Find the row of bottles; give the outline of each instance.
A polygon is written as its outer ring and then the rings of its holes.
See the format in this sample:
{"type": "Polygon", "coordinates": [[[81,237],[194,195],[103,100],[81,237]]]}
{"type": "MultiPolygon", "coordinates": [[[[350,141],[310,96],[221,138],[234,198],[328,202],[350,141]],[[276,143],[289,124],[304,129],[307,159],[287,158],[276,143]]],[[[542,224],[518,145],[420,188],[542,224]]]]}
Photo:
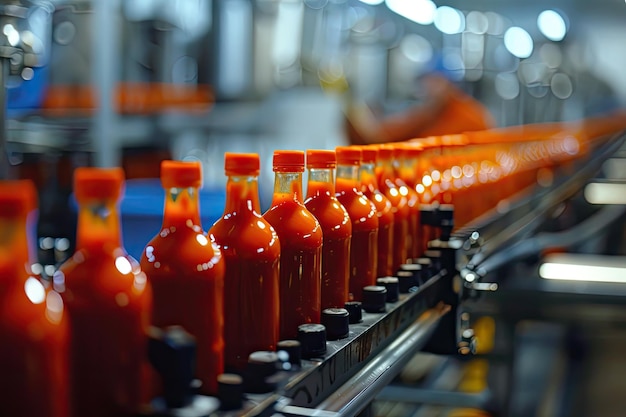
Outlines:
{"type": "Polygon", "coordinates": [[[76,253],[62,265],[49,282],[38,279],[30,269],[33,259],[28,241],[34,220],[35,189],[26,181],[0,183],[0,337],[7,341],[0,349],[4,377],[0,379],[0,415],[22,416],[131,416],[163,390],[145,356],[151,327],[162,328],[179,324],[197,340],[196,376],[201,382],[200,392],[211,395],[218,393],[217,376],[225,372],[244,372],[251,352],[276,350],[278,340],[297,339],[300,324],[323,322],[322,311],[364,299],[364,288],[376,285],[377,278],[393,275],[402,265],[422,256],[433,233],[419,218],[433,205],[453,204],[462,224],[497,206],[502,199],[539,180],[553,166],[564,165],[593,148],[595,137],[623,127],[621,122],[603,126],[601,120],[577,131],[545,126],[522,135],[507,131],[425,138],[397,144],[339,147],[334,150],[274,151],[275,186],[271,208],[261,213],[258,186],[260,167],[258,154],[225,153],[226,204],[223,216],[206,232],[200,223],[198,193],[202,180],[200,163],[163,161],[160,176],[166,195],[162,230],[147,244],[139,263],[127,254],[122,245],[118,206],[123,190],[124,174],[121,169],[78,168],[74,175],[74,193],[79,206],[76,253]],[[308,171],[306,194],[302,191],[305,167],[308,171]]]}

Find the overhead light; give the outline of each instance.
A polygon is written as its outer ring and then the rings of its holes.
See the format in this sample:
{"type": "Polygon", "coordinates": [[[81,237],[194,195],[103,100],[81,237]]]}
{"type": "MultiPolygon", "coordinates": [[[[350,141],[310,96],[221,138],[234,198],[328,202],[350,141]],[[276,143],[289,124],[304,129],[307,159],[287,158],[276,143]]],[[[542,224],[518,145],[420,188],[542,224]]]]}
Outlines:
{"type": "Polygon", "coordinates": [[[618,256],[574,254],[553,254],[545,257],[543,262],[539,268],[539,276],[544,279],[555,280],[614,283],[626,283],[626,257],[618,256]]]}
{"type": "Polygon", "coordinates": [[[443,33],[448,34],[456,34],[462,32],[465,28],[465,17],[462,12],[454,8],[447,6],[442,6],[437,8],[434,20],[435,27],[443,33]]]}
{"type": "Polygon", "coordinates": [[[533,53],[533,39],[527,31],[520,27],[511,27],[504,33],[504,43],[506,48],[510,53],[519,58],[527,58],[533,53]]]}
{"type": "Polygon", "coordinates": [[[415,22],[419,24],[426,25],[433,23],[437,7],[433,1],[429,0],[384,0],[388,8],[399,15],[415,22]]]}
{"type": "Polygon", "coordinates": [[[626,183],[601,183],[597,182],[595,183],[589,183],[584,190],[584,196],[587,202],[591,204],[626,204],[626,183]]]}
{"type": "Polygon", "coordinates": [[[567,30],[567,26],[564,18],[557,12],[553,10],[545,10],[539,14],[537,21],[537,25],[544,36],[553,41],[561,41],[565,37],[567,30]]]}
{"type": "Polygon", "coordinates": [[[386,0],[359,0],[363,3],[370,5],[378,5],[384,2],[386,0]]]}

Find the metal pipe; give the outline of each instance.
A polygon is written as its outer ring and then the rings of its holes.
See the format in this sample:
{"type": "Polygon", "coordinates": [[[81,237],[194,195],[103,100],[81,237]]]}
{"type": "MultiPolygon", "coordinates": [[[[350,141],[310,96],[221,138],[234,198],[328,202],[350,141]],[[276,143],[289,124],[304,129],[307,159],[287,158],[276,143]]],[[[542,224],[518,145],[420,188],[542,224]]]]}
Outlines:
{"type": "Polygon", "coordinates": [[[361,370],[340,387],[315,409],[334,412],[341,416],[355,416],[368,405],[381,390],[390,383],[393,379],[404,367],[409,359],[425,345],[442,316],[451,309],[446,305],[441,305],[435,308],[427,310],[413,323],[361,370]]]}
{"type": "Polygon", "coordinates": [[[94,41],[93,56],[93,77],[98,96],[98,106],[96,110],[92,139],[95,152],[95,165],[101,167],[110,167],[119,165],[120,161],[119,149],[119,138],[117,132],[117,117],[114,107],[114,93],[119,72],[119,59],[117,52],[120,36],[116,11],[119,11],[119,0],[98,0],[94,2],[93,29],[92,37],[94,41]]]}

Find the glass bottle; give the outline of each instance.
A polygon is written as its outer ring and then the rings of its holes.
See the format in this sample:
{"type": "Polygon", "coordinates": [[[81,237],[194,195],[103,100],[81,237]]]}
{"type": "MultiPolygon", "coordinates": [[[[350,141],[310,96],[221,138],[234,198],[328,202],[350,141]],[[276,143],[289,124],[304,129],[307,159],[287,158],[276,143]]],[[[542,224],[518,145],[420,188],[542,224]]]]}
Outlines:
{"type": "Polygon", "coordinates": [[[321,303],[321,309],[334,308],[343,308],[348,299],[350,270],[350,247],[352,232],[352,226],[349,215],[345,208],[337,199],[335,195],[334,170],[336,166],[336,158],[334,150],[306,150],[306,163],[308,171],[307,192],[307,197],[304,203],[306,207],[317,219],[321,225],[323,236],[322,256],[321,303]]]}
{"type": "Polygon", "coordinates": [[[394,218],[394,229],[393,233],[394,239],[394,248],[393,271],[398,270],[400,265],[406,262],[408,257],[408,245],[409,221],[410,211],[407,197],[401,193],[395,182],[395,172],[392,164],[393,152],[393,145],[379,145],[378,150],[378,164],[380,171],[379,186],[382,193],[391,201],[394,218]]]}
{"type": "Polygon", "coordinates": [[[217,376],[224,372],[223,305],[224,263],[218,246],[206,237],[201,226],[199,204],[199,190],[202,180],[201,164],[197,162],[183,162],[166,160],[161,163],[161,182],[165,192],[165,203],[162,229],[147,245],[141,257],[141,267],[146,274],[153,290],[153,306],[152,315],[153,325],[160,327],[180,325],[195,338],[197,347],[196,364],[196,377],[203,383],[199,391],[208,395],[217,395],[217,376]]]}
{"type": "Polygon", "coordinates": [[[69,338],[67,317],[64,311],[64,304],[59,294],[52,290],[47,290],[31,271],[33,248],[28,238],[33,231],[35,220],[36,191],[30,180],[0,182],[0,341],[0,412],[1,416],[24,417],[38,416],[55,417],[66,417],[69,412],[69,381],[68,358],[69,338]]]}
{"type": "Polygon", "coordinates": [[[224,352],[225,370],[229,372],[241,372],[245,370],[249,353],[261,350],[275,350],[279,335],[279,280],[280,246],[278,236],[273,228],[261,215],[258,188],[258,179],[260,163],[258,154],[225,153],[225,172],[228,178],[226,189],[226,204],[223,216],[215,222],[209,232],[210,238],[216,242],[221,251],[225,261],[224,296],[224,334],[225,348],[224,352]]]}
{"type": "Polygon", "coordinates": [[[122,244],[118,205],[123,190],[124,174],[121,168],[77,168],[74,173],[74,191],[79,207],[76,251],[59,269],[53,276],[53,285],[61,294],[67,306],[71,327],[71,370],[73,410],[75,416],[130,416],[136,413],[145,393],[144,373],[148,369],[146,353],[147,347],[147,332],[150,321],[152,295],[146,276],[135,259],[128,255],[122,244]]]}
{"type": "Polygon", "coordinates": [[[272,204],[263,217],[274,227],[281,243],[280,278],[280,329],[279,336],[280,340],[296,339],[298,335],[298,326],[307,323],[320,323],[321,315],[321,262],[323,237],[321,226],[312,213],[307,210],[303,203],[302,184],[302,173],[304,169],[304,152],[300,151],[276,150],[273,156],[273,169],[275,173],[275,180],[272,204]]]}
{"type": "Polygon", "coordinates": [[[337,164],[336,196],[339,201],[347,210],[352,224],[352,236],[350,254],[350,280],[349,285],[350,293],[349,300],[362,301],[362,290],[364,286],[375,285],[377,276],[378,232],[379,223],[374,204],[360,191],[359,170],[361,159],[361,149],[357,147],[336,147],[337,164]]]}
{"type": "Polygon", "coordinates": [[[419,148],[403,143],[394,144],[392,165],[394,170],[394,182],[400,194],[406,197],[409,212],[408,221],[407,244],[407,257],[415,259],[421,256],[421,239],[419,233],[421,228],[420,219],[420,201],[418,193],[412,185],[412,169],[416,170],[417,155],[419,152],[419,148]]]}
{"type": "Polygon", "coordinates": [[[380,191],[376,177],[375,170],[378,152],[377,147],[373,146],[362,146],[362,161],[360,169],[361,190],[368,199],[375,205],[379,221],[378,242],[378,258],[377,277],[393,276],[393,237],[394,217],[391,203],[387,197],[380,191]]]}

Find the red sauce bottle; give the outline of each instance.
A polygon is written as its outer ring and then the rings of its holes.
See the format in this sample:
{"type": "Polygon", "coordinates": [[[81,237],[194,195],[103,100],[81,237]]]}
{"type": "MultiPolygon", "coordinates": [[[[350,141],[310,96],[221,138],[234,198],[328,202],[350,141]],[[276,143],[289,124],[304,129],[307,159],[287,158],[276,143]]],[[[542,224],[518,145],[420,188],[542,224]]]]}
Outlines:
{"type": "Polygon", "coordinates": [[[258,178],[260,166],[258,154],[225,153],[225,171],[228,178],[226,190],[226,206],[222,218],[215,222],[209,232],[211,239],[216,242],[224,257],[226,270],[224,281],[224,313],[225,369],[230,372],[241,372],[245,369],[250,352],[262,350],[275,350],[279,335],[279,280],[280,246],[278,237],[272,226],[261,216],[258,189],[258,178]]]}
{"type": "Polygon", "coordinates": [[[356,147],[336,147],[337,164],[336,196],[339,201],[347,210],[352,224],[352,234],[350,254],[350,281],[349,285],[350,293],[349,300],[362,301],[362,287],[376,284],[377,275],[378,233],[379,224],[375,205],[360,192],[359,169],[361,158],[361,149],[356,147]]]}
{"type": "Polygon", "coordinates": [[[378,246],[377,277],[391,276],[394,272],[393,267],[393,246],[394,216],[392,210],[392,205],[388,198],[379,190],[378,182],[375,174],[375,170],[378,152],[377,147],[373,146],[362,146],[362,161],[360,169],[361,190],[364,194],[375,206],[379,222],[378,235],[378,246]]]}
{"type": "Polygon", "coordinates": [[[0,415],[15,417],[45,416],[50,417],[66,417],[69,412],[69,395],[68,354],[69,340],[68,325],[63,302],[59,294],[45,289],[43,284],[32,275],[28,235],[34,226],[34,215],[36,192],[31,181],[0,182],[0,341],[0,411],[0,415]]]}
{"type": "Polygon", "coordinates": [[[138,262],[126,253],[122,245],[118,209],[118,202],[122,192],[124,177],[122,169],[77,168],[74,174],[74,191],[79,206],[76,253],[66,261],[54,275],[54,288],[58,290],[66,303],[71,325],[71,372],[73,387],[73,411],[75,416],[129,416],[135,414],[145,392],[142,376],[147,368],[146,348],[147,342],[146,333],[149,325],[152,298],[150,288],[138,262]]]}
{"type": "Polygon", "coordinates": [[[275,173],[273,200],[270,209],[262,216],[276,229],[281,245],[280,272],[280,324],[279,339],[297,339],[299,325],[307,323],[319,323],[321,318],[321,264],[323,236],[321,226],[312,213],[307,210],[303,203],[302,184],[302,173],[304,169],[304,152],[298,151],[276,150],[273,156],[273,169],[275,173]]]}
{"type": "Polygon", "coordinates": [[[410,210],[406,195],[402,195],[395,182],[395,172],[392,164],[393,152],[393,146],[389,145],[379,145],[378,154],[378,164],[380,168],[380,174],[379,185],[380,189],[390,201],[392,205],[392,210],[394,217],[394,246],[393,270],[398,270],[400,265],[406,262],[408,257],[408,243],[409,223],[410,210]]]}
{"type": "Polygon", "coordinates": [[[210,395],[217,395],[217,376],[224,371],[223,351],[224,347],[223,328],[223,290],[225,269],[220,250],[204,234],[201,226],[199,210],[199,189],[202,179],[201,164],[197,162],[182,162],[165,160],[161,164],[161,180],[165,193],[165,204],[162,230],[147,245],[142,255],[141,266],[153,289],[153,304],[152,317],[154,325],[160,327],[180,325],[195,337],[197,349],[196,364],[196,376],[202,383],[201,392],[210,395]]]}
{"type": "Polygon", "coordinates": [[[323,232],[321,293],[321,309],[334,308],[342,308],[348,299],[350,270],[350,245],[352,233],[352,225],[348,212],[335,196],[334,170],[336,166],[336,159],[335,152],[331,150],[307,150],[306,157],[306,164],[308,169],[307,196],[304,205],[316,217],[320,224],[323,232]]]}
{"type": "Polygon", "coordinates": [[[406,197],[409,210],[407,241],[407,258],[419,258],[422,253],[421,246],[422,246],[420,234],[421,225],[420,220],[420,198],[412,183],[413,169],[417,169],[416,164],[411,161],[416,160],[420,150],[416,147],[403,143],[394,144],[392,165],[394,169],[394,182],[399,191],[402,196],[406,197]]]}

